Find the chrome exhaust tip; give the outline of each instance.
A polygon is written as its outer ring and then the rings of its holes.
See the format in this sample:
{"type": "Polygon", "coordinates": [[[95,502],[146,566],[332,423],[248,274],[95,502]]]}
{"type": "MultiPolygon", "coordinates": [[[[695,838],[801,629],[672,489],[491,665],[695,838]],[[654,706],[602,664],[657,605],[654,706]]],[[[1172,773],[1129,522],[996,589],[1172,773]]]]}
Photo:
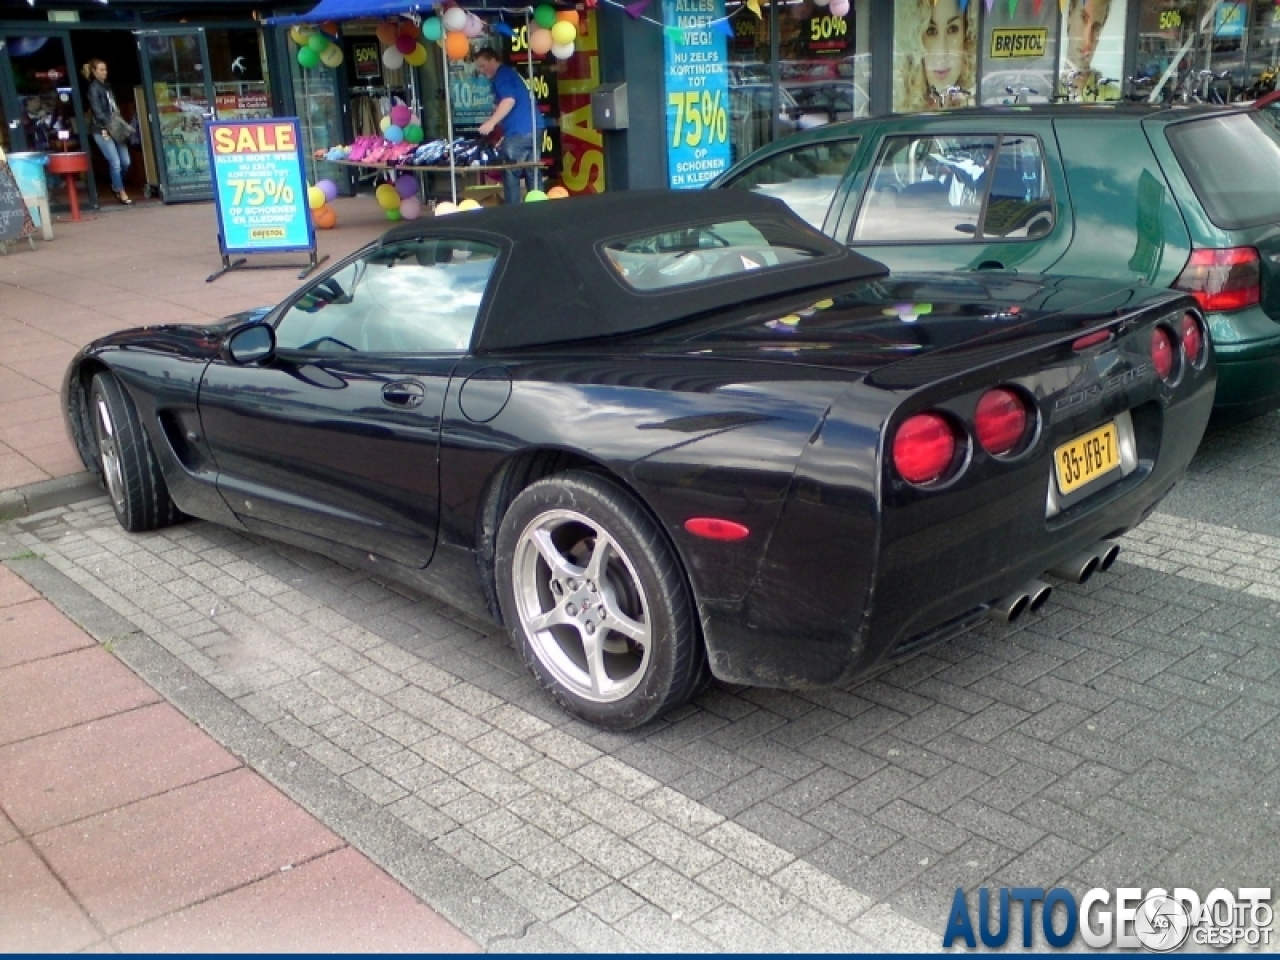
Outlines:
{"type": "Polygon", "coordinates": [[[1039,580],[1032,580],[1024,589],[1028,592],[1029,602],[1026,612],[1038,612],[1049,600],[1053,590],[1052,586],[1039,580]]]}
{"type": "Polygon", "coordinates": [[[1011,593],[994,602],[988,610],[988,617],[1006,623],[1012,623],[1017,621],[1029,607],[1031,603],[1031,597],[1026,590],[1019,590],[1011,593]]]}
{"type": "Polygon", "coordinates": [[[1047,571],[1052,575],[1068,581],[1080,584],[1086,583],[1098,569],[1101,561],[1099,555],[1094,549],[1090,549],[1074,556],[1047,571]]]}

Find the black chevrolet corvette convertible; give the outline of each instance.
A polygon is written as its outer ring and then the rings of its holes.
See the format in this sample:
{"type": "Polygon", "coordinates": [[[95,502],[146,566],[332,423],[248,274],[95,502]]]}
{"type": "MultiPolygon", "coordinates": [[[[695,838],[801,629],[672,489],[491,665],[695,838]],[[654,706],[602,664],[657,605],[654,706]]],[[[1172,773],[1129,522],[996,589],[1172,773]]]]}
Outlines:
{"type": "Polygon", "coordinates": [[[1045,572],[1079,581],[1115,558],[1111,538],[1140,522],[1182,475],[1199,443],[1214,397],[1215,367],[1202,316],[1191,298],[1172,291],[1002,273],[896,275],[821,235],[776,201],[736,191],[624,193],[479,211],[400,225],[275,306],[212,325],[148,327],[97,340],[73,359],[63,387],[67,425],[86,465],[102,475],[121,524],[130,532],[157,528],[189,515],[304,546],[408,582],[507,628],[538,681],[572,714],[618,729],[643,723],[690,698],[709,678],[774,688],[835,683],[964,631],[987,615],[1012,620],[1046,598],[1045,572]]]}

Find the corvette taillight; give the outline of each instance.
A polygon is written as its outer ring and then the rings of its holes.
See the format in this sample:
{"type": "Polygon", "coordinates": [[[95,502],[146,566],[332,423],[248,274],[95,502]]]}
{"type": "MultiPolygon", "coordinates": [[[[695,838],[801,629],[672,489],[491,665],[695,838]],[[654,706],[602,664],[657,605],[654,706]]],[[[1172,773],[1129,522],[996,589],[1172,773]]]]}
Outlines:
{"type": "Polygon", "coordinates": [[[930,484],[944,478],[951,470],[956,460],[961,440],[956,429],[948,418],[938,413],[926,412],[911,416],[897,429],[892,446],[893,465],[901,477],[910,483],[918,485],[930,484]]]}
{"type": "Polygon", "coordinates": [[[1182,316],[1180,324],[1180,337],[1183,350],[1189,363],[1193,365],[1198,364],[1204,352],[1205,340],[1204,333],[1198,319],[1194,314],[1187,313],[1182,316]]]}
{"type": "Polygon", "coordinates": [[[1162,326],[1158,326],[1153,329],[1151,341],[1151,352],[1152,364],[1158,375],[1162,380],[1167,381],[1171,379],[1174,373],[1177,348],[1172,335],[1168,329],[1162,326]]]}
{"type": "Polygon", "coordinates": [[[1022,446],[1032,420],[1032,412],[1026,399],[1019,393],[1012,389],[1000,387],[989,390],[979,399],[974,420],[974,428],[978,441],[984,450],[995,457],[1006,456],[1019,450],[1022,446]]]}
{"type": "Polygon", "coordinates": [[[1195,249],[1173,287],[1191,293],[1206,312],[1229,312],[1261,303],[1261,284],[1260,255],[1253,246],[1217,249],[1195,249]]]}

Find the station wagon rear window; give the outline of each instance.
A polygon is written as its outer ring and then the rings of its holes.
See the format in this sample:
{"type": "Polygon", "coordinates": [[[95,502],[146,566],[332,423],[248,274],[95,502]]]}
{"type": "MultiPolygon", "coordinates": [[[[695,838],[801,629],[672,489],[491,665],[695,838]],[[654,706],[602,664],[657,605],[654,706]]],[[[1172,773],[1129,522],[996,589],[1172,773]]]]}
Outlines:
{"type": "Polygon", "coordinates": [[[1234,230],[1280,222],[1280,129],[1253,114],[1240,113],[1212,117],[1171,125],[1167,133],[1168,139],[1194,191],[1212,222],[1222,229],[1234,230]]]}
{"type": "Polygon", "coordinates": [[[603,252],[624,283],[637,291],[648,292],[693,285],[755,271],[775,269],[828,255],[820,237],[802,232],[783,222],[737,220],[694,225],[671,231],[633,236],[605,242],[602,246],[603,252]]]}

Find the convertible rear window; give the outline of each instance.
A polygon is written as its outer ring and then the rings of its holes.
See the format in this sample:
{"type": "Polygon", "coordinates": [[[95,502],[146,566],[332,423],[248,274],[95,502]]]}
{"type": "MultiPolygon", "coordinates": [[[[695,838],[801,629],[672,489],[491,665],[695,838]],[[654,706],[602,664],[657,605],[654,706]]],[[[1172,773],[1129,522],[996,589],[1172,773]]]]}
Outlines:
{"type": "Polygon", "coordinates": [[[828,255],[821,238],[801,231],[784,222],[736,220],[724,222],[693,225],[676,230],[628,237],[605,242],[602,246],[604,254],[624,283],[638,291],[653,291],[688,286],[753,271],[772,269],[828,255]]]}
{"type": "Polygon", "coordinates": [[[1167,136],[1182,168],[1210,219],[1220,228],[1233,230],[1280,222],[1280,131],[1271,123],[1254,114],[1239,113],[1206,118],[1169,126],[1167,136]]]}

